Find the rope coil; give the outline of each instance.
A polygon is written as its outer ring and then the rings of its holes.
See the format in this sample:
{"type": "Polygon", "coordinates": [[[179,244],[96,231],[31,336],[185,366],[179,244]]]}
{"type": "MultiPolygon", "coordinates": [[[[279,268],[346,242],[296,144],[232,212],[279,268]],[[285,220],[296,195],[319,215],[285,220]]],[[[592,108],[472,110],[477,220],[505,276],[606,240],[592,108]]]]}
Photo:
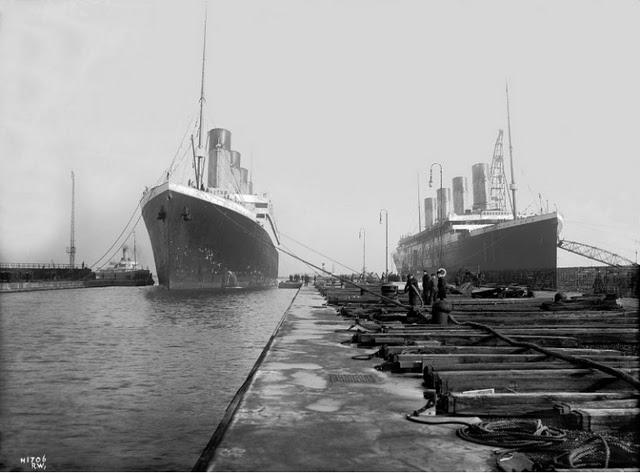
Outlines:
{"type": "Polygon", "coordinates": [[[578,445],[559,454],[553,459],[554,465],[564,468],[600,468],[623,467],[631,465],[637,465],[640,458],[640,450],[638,446],[612,437],[606,437],[601,434],[595,434],[578,445]]]}

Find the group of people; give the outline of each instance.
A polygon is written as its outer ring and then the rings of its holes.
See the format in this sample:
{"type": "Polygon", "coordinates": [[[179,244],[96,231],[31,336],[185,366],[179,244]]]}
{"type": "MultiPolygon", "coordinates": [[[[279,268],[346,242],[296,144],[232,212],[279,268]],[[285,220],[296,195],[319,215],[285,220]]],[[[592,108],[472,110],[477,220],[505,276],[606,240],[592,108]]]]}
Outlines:
{"type": "MultiPolygon", "coordinates": [[[[308,286],[310,279],[310,278],[307,274],[303,275],[296,274],[294,275],[289,275],[289,281],[292,282],[303,282],[305,286],[308,286]]],[[[315,285],[316,282],[316,277],[314,274],[313,281],[315,285]]]]}
{"type": "Polygon", "coordinates": [[[441,300],[446,299],[446,290],[447,286],[446,277],[446,269],[441,268],[435,273],[429,274],[427,270],[423,270],[422,287],[422,296],[419,287],[418,280],[411,274],[407,275],[407,281],[404,290],[404,292],[409,294],[409,304],[413,306],[417,305],[418,299],[421,299],[423,305],[429,305],[433,303],[437,300],[441,300]]]}

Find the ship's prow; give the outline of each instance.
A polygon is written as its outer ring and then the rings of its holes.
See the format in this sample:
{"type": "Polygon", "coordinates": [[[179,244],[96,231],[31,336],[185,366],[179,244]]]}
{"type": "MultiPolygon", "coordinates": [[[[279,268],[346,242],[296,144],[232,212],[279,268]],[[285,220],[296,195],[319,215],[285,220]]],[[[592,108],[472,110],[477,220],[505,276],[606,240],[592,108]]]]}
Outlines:
{"type": "Polygon", "coordinates": [[[151,241],[159,284],[170,289],[219,289],[271,287],[277,285],[278,254],[274,244],[277,240],[277,230],[271,216],[267,217],[266,211],[256,212],[262,204],[269,208],[268,199],[257,196],[246,196],[243,202],[238,195],[218,194],[175,183],[166,182],[144,192],[141,202],[142,213],[151,241]]]}
{"type": "MultiPolygon", "coordinates": [[[[278,233],[273,216],[272,205],[267,196],[254,194],[248,168],[241,167],[241,154],[231,148],[231,132],[222,128],[213,128],[207,132],[204,124],[206,39],[206,16],[205,12],[199,116],[190,141],[192,176],[186,183],[175,183],[176,167],[172,164],[166,174],[166,181],[145,191],[140,203],[144,220],[151,242],[159,284],[170,289],[219,289],[268,287],[277,285],[278,252],[274,245],[278,240],[278,233]]],[[[190,152],[183,148],[175,155],[184,157],[190,152]]]]}

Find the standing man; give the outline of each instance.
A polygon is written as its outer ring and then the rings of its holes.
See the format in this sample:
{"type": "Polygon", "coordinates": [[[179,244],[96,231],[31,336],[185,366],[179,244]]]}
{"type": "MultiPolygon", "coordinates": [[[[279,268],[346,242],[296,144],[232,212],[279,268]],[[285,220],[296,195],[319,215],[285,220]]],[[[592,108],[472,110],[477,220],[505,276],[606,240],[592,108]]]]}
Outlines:
{"type": "Polygon", "coordinates": [[[440,268],[437,272],[438,279],[437,280],[437,296],[439,300],[446,299],[446,290],[447,286],[446,277],[446,269],[440,268]]]}
{"type": "Polygon", "coordinates": [[[425,305],[430,305],[432,300],[434,286],[433,285],[433,281],[429,274],[427,270],[423,270],[423,276],[422,280],[423,288],[423,300],[425,305]]]}
{"type": "Polygon", "coordinates": [[[416,278],[409,274],[407,277],[407,281],[404,289],[404,293],[409,293],[409,304],[412,308],[417,305],[417,298],[420,298],[420,293],[418,285],[418,282],[416,278]]]}
{"type": "Polygon", "coordinates": [[[597,268],[595,278],[593,285],[593,290],[594,294],[600,294],[604,292],[604,287],[600,271],[597,268]]]}

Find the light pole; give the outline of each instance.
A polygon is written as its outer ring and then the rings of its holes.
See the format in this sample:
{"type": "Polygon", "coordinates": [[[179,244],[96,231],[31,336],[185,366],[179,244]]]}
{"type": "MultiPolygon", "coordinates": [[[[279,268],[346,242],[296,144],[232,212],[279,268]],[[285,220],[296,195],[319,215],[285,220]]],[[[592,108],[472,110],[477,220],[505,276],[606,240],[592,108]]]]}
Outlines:
{"type": "Polygon", "coordinates": [[[388,211],[385,209],[381,209],[380,212],[380,220],[379,222],[381,225],[382,221],[382,212],[385,212],[385,222],[386,236],[385,243],[386,241],[385,250],[385,281],[388,282],[388,211]]]}
{"type": "Polygon", "coordinates": [[[363,281],[366,280],[366,271],[365,273],[366,267],[366,235],[365,230],[364,228],[360,228],[359,235],[359,239],[360,237],[363,241],[363,260],[362,273],[363,281]]]}

